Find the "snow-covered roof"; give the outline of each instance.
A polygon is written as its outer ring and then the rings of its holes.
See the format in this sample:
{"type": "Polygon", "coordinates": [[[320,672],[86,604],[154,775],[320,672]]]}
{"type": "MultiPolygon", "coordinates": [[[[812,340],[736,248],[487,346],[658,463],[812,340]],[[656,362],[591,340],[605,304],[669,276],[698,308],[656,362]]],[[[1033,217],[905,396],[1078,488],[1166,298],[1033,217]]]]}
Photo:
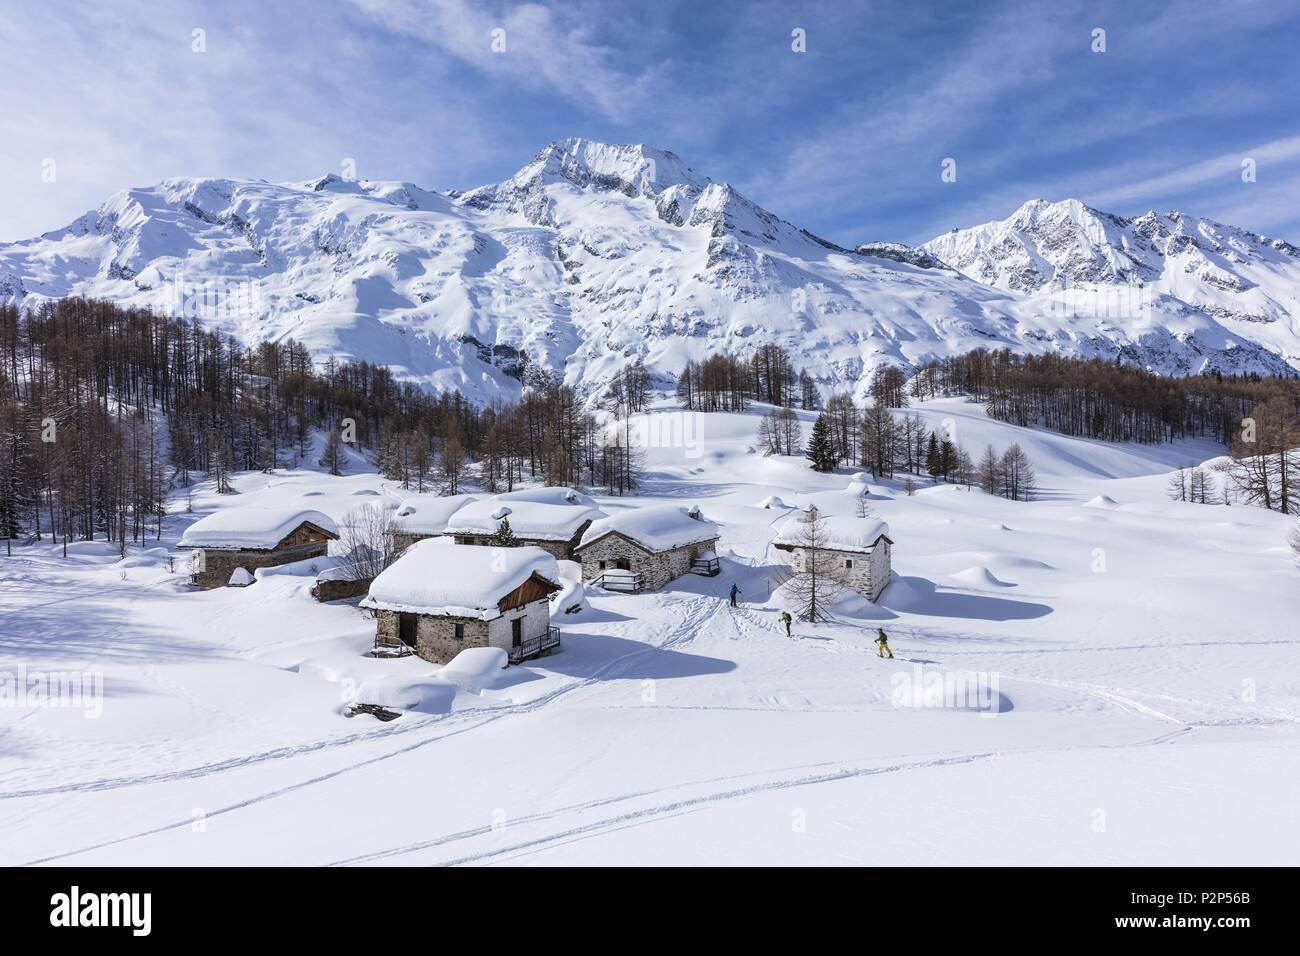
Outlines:
{"type": "Polygon", "coordinates": [[[669,505],[626,509],[594,522],[585,532],[578,547],[583,548],[609,533],[617,533],[653,552],[661,552],[717,538],[719,534],[718,527],[710,521],[690,517],[689,509],[669,505]]]}
{"type": "Polygon", "coordinates": [[[467,505],[479,500],[478,496],[462,494],[449,496],[425,495],[414,495],[403,500],[393,517],[393,529],[400,533],[430,535],[442,534],[455,513],[467,505]]]}
{"type": "Polygon", "coordinates": [[[186,529],[179,542],[179,547],[218,549],[271,550],[304,522],[309,522],[336,538],[338,534],[336,524],[330,517],[319,511],[281,508],[243,507],[227,507],[201,518],[186,529]]]}
{"type": "Polygon", "coordinates": [[[508,518],[514,536],[535,540],[564,541],[571,539],[586,522],[602,518],[604,513],[597,509],[581,505],[559,504],[496,497],[475,501],[458,510],[447,523],[445,533],[464,535],[490,535],[496,533],[503,518],[508,518]]]}
{"type": "MultiPolygon", "coordinates": [[[[834,550],[869,553],[880,538],[890,536],[887,522],[872,518],[848,517],[821,515],[824,534],[823,547],[834,550]]],[[[805,525],[801,515],[792,515],[779,527],[775,542],[778,546],[797,547],[802,545],[805,525]]]]}
{"type": "Polygon", "coordinates": [[[571,488],[562,486],[544,486],[535,488],[517,490],[498,494],[497,499],[505,501],[529,501],[550,504],[576,506],[595,507],[596,503],[594,499],[571,488]]]}
{"type": "Polygon", "coordinates": [[[501,548],[469,545],[445,546],[437,540],[427,539],[416,543],[373,581],[360,606],[374,609],[431,615],[455,616],[490,620],[500,616],[499,602],[536,574],[559,588],[560,578],[555,558],[538,547],[501,548]]]}

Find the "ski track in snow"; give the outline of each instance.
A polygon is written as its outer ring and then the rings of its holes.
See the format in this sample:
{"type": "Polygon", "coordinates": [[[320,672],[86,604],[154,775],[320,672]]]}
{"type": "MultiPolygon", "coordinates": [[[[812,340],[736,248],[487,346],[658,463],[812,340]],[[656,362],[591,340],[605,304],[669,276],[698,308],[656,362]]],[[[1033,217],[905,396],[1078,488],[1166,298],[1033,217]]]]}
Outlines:
{"type": "MultiPolygon", "coordinates": [[[[271,791],[205,813],[208,818],[223,816],[410,754],[428,746],[499,720],[536,713],[572,693],[617,677],[634,660],[654,652],[690,643],[710,622],[721,622],[732,640],[746,637],[738,621],[771,633],[778,631],[745,607],[732,608],[725,599],[697,598],[672,607],[685,609],[679,626],[664,641],[610,661],[591,677],[564,685],[532,701],[466,721],[466,725],[271,791]]],[[[1011,752],[994,751],[896,763],[885,766],[841,766],[823,773],[767,780],[745,787],[723,789],[699,796],[674,800],[550,833],[511,846],[441,861],[442,865],[473,864],[509,854],[530,852],[555,843],[588,838],[618,827],[644,824],[662,818],[761,793],[815,785],[880,774],[940,768],[1012,755],[1060,752],[1092,748],[1054,747],[1011,752]]],[[[0,794],[0,799],[81,790],[97,790],[192,778],[261,762],[373,739],[365,734],[337,741],[323,741],[312,747],[293,748],[279,754],[261,754],[219,765],[119,781],[100,781],[89,785],[0,794]]],[[[578,813],[669,792],[761,775],[756,772],[702,781],[691,781],[660,790],[624,794],[522,817],[510,826],[556,821],[578,813]]],[[[329,865],[364,864],[450,844],[494,832],[489,826],[435,838],[413,845],[338,861],[329,865]]],[[[193,820],[187,817],[117,839],[26,861],[24,865],[38,865],[70,860],[84,853],[191,826],[193,820]]],[[[1085,690],[1143,716],[1176,723],[1182,722],[1121,695],[1069,682],[1034,681],[1041,684],[1085,690]]],[[[1184,726],[1177,732],[1131,743],[1094,745],[1100,749],[1150,746],[1168,741],[1192,728],[1184,726]]],[[[762,771],[762,775],[804,771],[808,767],[791,767],[762,771]]]]}
{"type": "MultiPolygon", "coordinates": [[[[1055,747],[1012,752],[998,751],[965,754],[889,764],[884,766],[840,766],[825,772],[767,780],[748,786],[716,790],[703,795],[677,799],[531,838],[517,844],[439,861],[439,865],[463,865],[523,851],[533,851],[554,843],[593,836],[625,825],[650,823],[657,819],[763,793],[844,781],[856,778],[942,768],[1019,755],[1073,752],[1087,747],[1055,747]]],[[[751,773],[705,781],[692,781],[651,793],[641,792],[626,794],[512,820],[510,826],[553,821],[557,818],[663,793],[759,775],[751,773]]],[[[490,825],[388,850],[337,861],[329,865],[369,864],[381,860],[440,847],[496,832],[490,825]]],[[[1184,729],[1153,738],[1126,744],[1099,745],[1094,749],[1122,749],[1146,747],[1167,743],[1188,730],[1184,729]]],[[[770,769],[763,774],[776,774],[806,771],[808,766],[770,769]]]]}
{"type": "MultiPolygon", "coordinates": [[[[472,711],[445,716],[429,717],[425,722],[389,729],[381,727],[369,732],[319,740],[310,743],[272,750],[181,770],[129,777],[111,778],[50,787],[22,790],[0,791],[0,800],[66,793],[103,791],[154,783],[191,779],[241,768],[268,761],[278,760],[385,739],[395,734],[407,734],[459,724],[468,724],[447,733],[424,739],[373,759],[382,761],[505,717],[533,713],[578,690],[617,677],[618,671],[625,668],[636,658],[688,642],[695,632],[691,622],[715,616],[722,606],[709,599],[699,599],[690,603],[691,610],[679,631],[661,643],[630,652],[604,664],[588,677],[561,686],[525,703],[507,705],[487,714],[472,711]]],[[[363,766],[372,761],[368,760],[354,766],[363,766]]],[[[316,779],[327,779],[334,774],[316,779]]]]}
{"type": "MultiPolygon", "coordinates": [[[[468,715],[457,722],[454,717],[437,723],[440,727],[451,721],[466,724],[446,733],[416,741],[395,750],[350,764],[329,772],[205,813],[208,818],[228,814],[379,763],[412,753],[427,746],[505,718],[535,713],[576,691],[604,680],[617,679],[618,672],[642,656],[689,642],[702,622],[716,615],[723,606],[710,598],[686,602],[688,609],[678,630],[660,644],[633,651],[603,665],[589,677],[559,687],[534,700],[508,707],[487,715],[468,715]]],[[[380,735],[376,732],[259,754],[187,770],[24,791],[0,792],[0,800],[74,792],[110,790],[139,785],[190,779],[245,767],[270,760],[277,760],[373,740],[380,735]]],[[[118,839],[28,861],[26,865],[49,863],[175,829],[190,827],[193,821],[189,818],[155,827],[118,839]]],[[[419,725],[414,731],[427,729],[419,725]]]]}

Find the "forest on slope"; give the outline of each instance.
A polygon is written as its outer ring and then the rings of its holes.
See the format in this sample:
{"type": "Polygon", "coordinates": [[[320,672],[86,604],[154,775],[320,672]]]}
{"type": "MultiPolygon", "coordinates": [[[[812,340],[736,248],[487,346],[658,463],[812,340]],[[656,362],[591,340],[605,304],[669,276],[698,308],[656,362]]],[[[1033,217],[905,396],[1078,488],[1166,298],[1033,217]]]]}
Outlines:
{"type": "MultiPolygon", "coordinates": [[[[64,540],[102,536],[121,544],[160,536],[167,497],[201,473],[225,489],[230,472],[293,466],[313,456],[334,473],[346,465],[348,447],[372,459],[385,476],[415,490],[454,493],[468,479],[492,492],[525,480],[633,492],[637,484],[638,456],[630,419],[654,399],[651,375],[632,360],[594,396],[545,378],[515,402],[480,405],[453,391],[435,395],[370,362],[314,362],[305,346],[290,339],[247,346],[188,320],[73,296],[29,310],[0,306],[0,539],[48,536],[64,540]],[[325,433],[323,455],[313,438],[325,433]]],[[[986,404],[993,417],[1108,441],[1164,442],[1190,437],[1214,437],[1230,449],[1243,499],[1292,514],[1298,508],[1295,449],[1300,445],[1300,383],[1298,379],[1224,376],[1166,377],[1114,363],[980,350],[923,365],[911,378],[894,365],[877,368],[871,384],[872,405],[859,409],[847,393],[824,397],[781,347],[766,345],[747,358],[719,354],[685,366],[676,381],[679,403],[691,411],[743,411],[754,402],[771,406],[763,426],[770,453],[803,454],[803,441],[791,409],[824,409],[816,465],[852,464],[889,477],[899,472],[949,479],[961,460],[947,457],[940,436],[920,433],[893,409],[942,394],[966,394],[986,404]],[[951,465],[936,469],[931,443],[951,465]]]]}

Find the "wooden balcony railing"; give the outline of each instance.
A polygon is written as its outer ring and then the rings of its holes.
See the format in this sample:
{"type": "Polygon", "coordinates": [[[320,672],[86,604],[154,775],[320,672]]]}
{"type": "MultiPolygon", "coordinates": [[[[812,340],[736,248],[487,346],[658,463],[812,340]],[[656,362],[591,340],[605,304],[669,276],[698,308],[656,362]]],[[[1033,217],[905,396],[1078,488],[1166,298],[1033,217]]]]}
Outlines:
{"type": "Polygon", "coordinates": [[[561,641],[559,628],[548,625],[545,633],[536,637],[523,640],[520,645],[510,647],[509,652],[509,659],[511,663],[516,663],[539,655],[559,646],[561,641]]]}

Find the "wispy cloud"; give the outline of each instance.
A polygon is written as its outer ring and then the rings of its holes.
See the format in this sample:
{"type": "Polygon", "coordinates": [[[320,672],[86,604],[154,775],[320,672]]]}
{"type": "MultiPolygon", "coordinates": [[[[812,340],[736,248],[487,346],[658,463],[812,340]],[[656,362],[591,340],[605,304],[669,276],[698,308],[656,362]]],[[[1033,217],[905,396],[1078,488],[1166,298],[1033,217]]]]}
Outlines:
{"type": "Polygon", "coordinates": [[[625,117],[629,101],[641,98],[654,71],[650,68],[627,68],[636,62],[595,41],[590,24],[601,11],[583,6],[553,9],[536,3],[500,6],[494,13],[464,0],[353,0],[357,7],[386,28],[421,41],[491,76],[507,79],[533,89],[542,89],[561,97],[591,106],[610,119],[625,117]]]}
{"type": "Polygon", "coordinates": [[[1224,153],[1159,174],[1139,179],[1101,191],[1093,197],[1098,204],[1127,204],[1134,201],[1153,202],[1168,196],[1184,193],[1212,184],[1225,188],[1245,184],[1242,179],[1243,163],[1249,161],[1255,163],[1256,175],[1267,175],[1282,164],[1293,165],[1300,157],[1300,134],[1262,143],[1243,149],[1224,153]]]}

